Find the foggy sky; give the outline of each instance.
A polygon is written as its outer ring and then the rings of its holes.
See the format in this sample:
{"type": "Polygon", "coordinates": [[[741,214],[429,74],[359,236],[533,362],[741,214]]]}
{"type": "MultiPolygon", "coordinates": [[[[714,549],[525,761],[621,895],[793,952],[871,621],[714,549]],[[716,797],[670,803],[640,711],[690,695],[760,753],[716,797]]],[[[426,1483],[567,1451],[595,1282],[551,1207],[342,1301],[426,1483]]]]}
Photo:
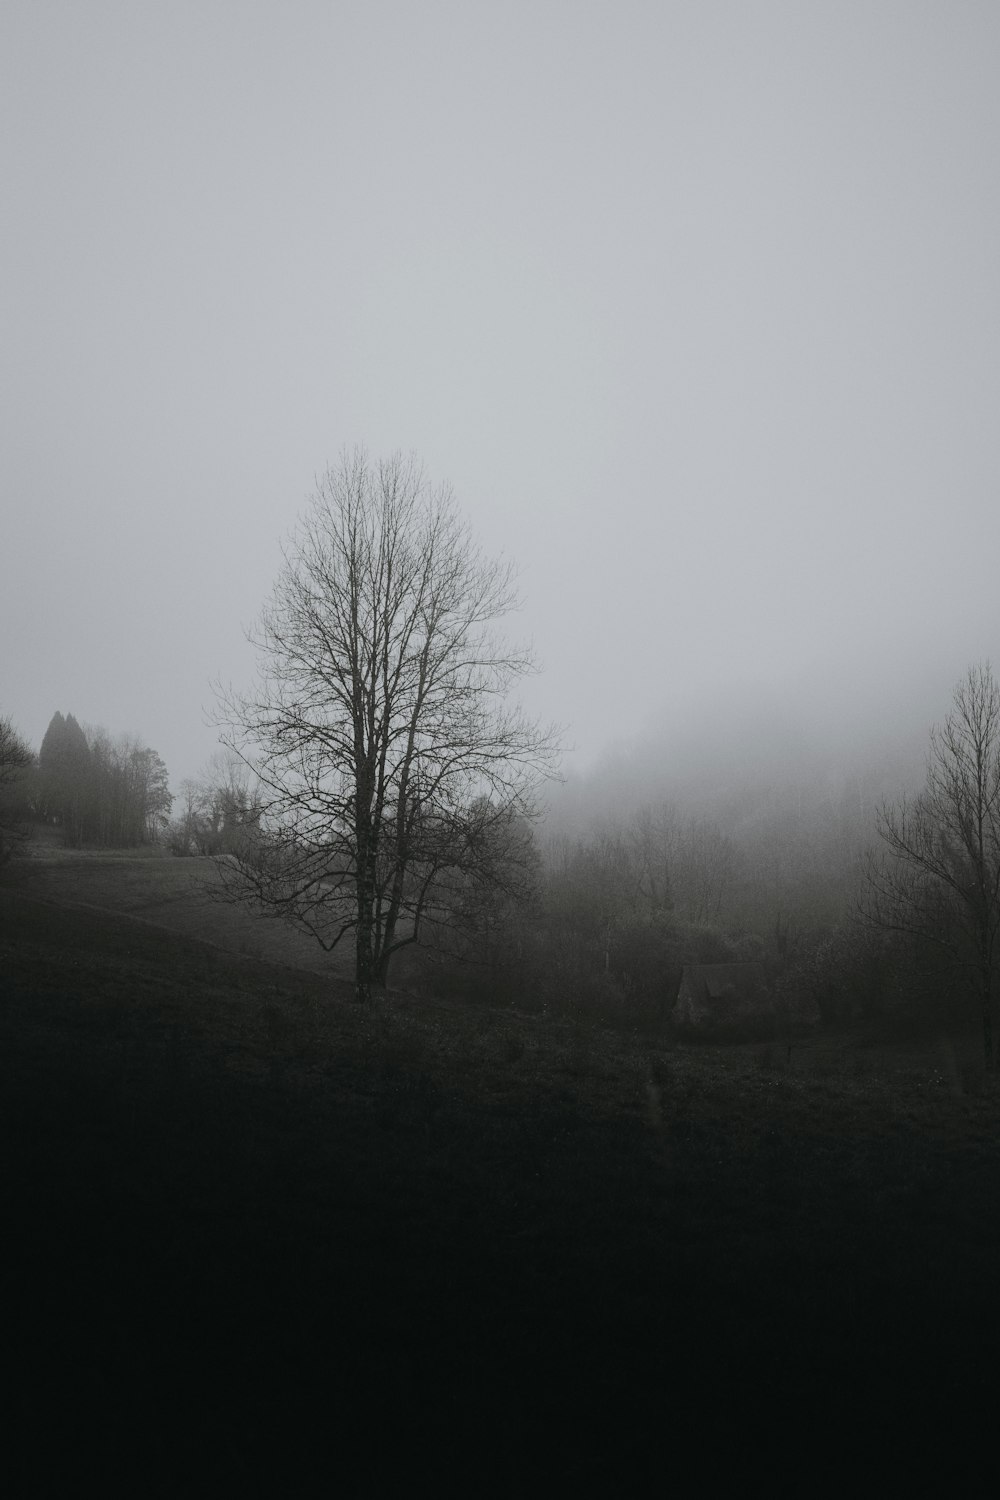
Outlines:
{"type": "Polygon", "coordinates": [[[2,557],[0,707],[36,747],[54,710],[139,735],[164,756],[174,787],[213,751],[210,678],[247,683],[254,661],[241,633],[270,592],[285,537],[321,469],[345,447],[416,450],[434,480],[449,480],[484,546],[519,561],[525,605],[512,630],[533,639],[545,671],[524,690],[531,711],[566,724],[578,766],[633,738],[755,696],[828,723],[946,711],[949,688],[973,660],[1000,659],[997,582],[1000,518],[1000,9],[990,3],[510,3],[60,3],[6,0],[0,21],[2,557]]]}

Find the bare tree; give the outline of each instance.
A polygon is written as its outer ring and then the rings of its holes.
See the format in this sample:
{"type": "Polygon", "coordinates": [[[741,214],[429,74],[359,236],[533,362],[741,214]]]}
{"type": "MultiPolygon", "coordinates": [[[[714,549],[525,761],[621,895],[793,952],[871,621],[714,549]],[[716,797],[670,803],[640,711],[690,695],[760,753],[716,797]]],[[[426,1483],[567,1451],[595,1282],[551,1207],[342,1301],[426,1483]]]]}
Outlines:
{"type": "Polygon", "coordinates": [[[941,727],[932,730],[926,785],[921,795],[881,806],[876,824],[883,852],[868,856],[862,914],[876,926],[912,935],[941,946],[971,979],[978,998],[987,1068],[993,1064],[992,1002],[1000,929],[1000,691],[989,664],[973,667],[955,689],[952,710],[941,727]]]}
{"type": "Polygon", "coordinates": [[[634,898],[652,912],[663,913],[671,911],[674,905],[672,866],[676,857],[678,838],[678,819],[675,809],[666,801],[656,807],[644,806],[635,812],[627,828],[633,875],[634,898]]]}
{"type": "Polygon", "coordinates": [[[734,880],[737,858],[735,845],[710,819],[691,815],[682,820],[669,801],[654,807],[648,805],[637,810],[626,829],[632,872],[632,899],[652,911],[676,911],[695,923],[719,922],[725,899],[734,880]]]}
{"type": "Polygon", "coordinates": [[[444,919],[453,872],[471,867],[483,878],[484,823],[533,813],[532,792],[539,778],[556,770],[556,738],[505,701],[513,683],[534,667],[530,651],[510,646],[494,633],[495,624],[518,604],[511,564],[487,559],[476,549],[447,489],[431,489],[416,462],[397,456],[375,463],[358,450],[325,474],[289,546],[270,602],[249,636],[259,655],[258,687],[247,695],[219,690],[222,742],[242,757],[258,781],[261,813],[257,836],[236,849],[223,870],[227,888],[310,931],[328,951],[353,933],[358,999],[386,983],[392,954],[420,938],[424,918],[444,919]]]}
{"type": "Polygon", "coordinates": [[[35,763],[35,758],[29,746],[14,726],[9,717],[1,717],[0,722],[0,865],[5,864],[26,834],[23,818],[25,810],[20,793],[23,787],[26,773],[35,763]]]}
{"type": "Polygon", "coordinates": [[[180,783],[179,814],[168,829],[168,838],[174,853],[216,856],[229,854],[256,830],[260,814],[257,798],[245,762],[231,750],[222,750],[210,757],[198,778],[187,778],[180,783]]]}
{"type": "Polygon", "coordinates": [[[27,743],[15,728],[10,717],[0,717],[0,787],[11,786],[34,761],[33,753],[27,743]]]}
{"type": "Polygon", "coordinates": [[[734,881],[737,868],[737,850],[732,840],[709,818],[692,816],[687,819],[679,834],[675,859],[676,881],[680,907],[696,923],[712,923],[720,920],[726,898],[734,881]]]}

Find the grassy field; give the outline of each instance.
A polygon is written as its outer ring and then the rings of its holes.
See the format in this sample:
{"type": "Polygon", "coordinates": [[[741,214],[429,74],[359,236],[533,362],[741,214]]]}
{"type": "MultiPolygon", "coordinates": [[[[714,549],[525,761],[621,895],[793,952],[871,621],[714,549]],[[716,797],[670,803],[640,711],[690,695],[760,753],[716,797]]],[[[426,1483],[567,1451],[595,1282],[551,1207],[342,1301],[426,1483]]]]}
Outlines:
{"type": "Polygon", "coordinates": [[[700,1492],[722,1478],[797,1494],[823,1488],[836,1468],[898,1483],[910,1464],[945,1464],[957,1493],[991,1493],[993,1424],[982,1427],[997,1350],[996,1262],[1000,1233],[1000,1101],[976,1067],[974,1049],[930,1037],[904,1047],[855,1032],[823,1035],[792,1045],[700,1048],[488,1008],[395,994],[362,1011],[344,978],[279,928],[202,900],[195,861],[48,854],[8,870],[0,894],[0,1071],[10,1272],[7,1346],[18,1386],[19,1494],[57,1493],[60,1473],[111,1493],[396,1496],[404,1486],[442,1493],[507,1496],[700,1492]]]}
{"type": "Polygon", "coordinates": [[[350,974],[351,954],[326,955],[312,939],[283,923],[271,921],[247,908],[219,901],[220,885],[214,861],[208,858],[175,858],[156,849],[129,851],[62,850],[54,843],[33,843],[29,859],[19,863],[15,879],[20,889],[57,903],[93,906],[121,912],[245,956],[262,957],[319,973],[350,974]]]}

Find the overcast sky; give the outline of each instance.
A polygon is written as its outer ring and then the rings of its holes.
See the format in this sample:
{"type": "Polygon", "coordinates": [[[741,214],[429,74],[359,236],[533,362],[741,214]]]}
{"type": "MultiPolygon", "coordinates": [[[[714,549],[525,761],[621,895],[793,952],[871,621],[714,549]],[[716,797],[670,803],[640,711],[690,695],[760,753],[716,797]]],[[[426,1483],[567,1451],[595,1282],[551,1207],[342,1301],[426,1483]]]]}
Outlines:
{"type": "Polygon", "coordinates": [[[203,722],[213,676],[247,682],[253,662],[242,632],[271,589],[286,535],[321,469],[346,446],[417,451],[433,479],[448,480],[484,545],[519,561],[526,605],[513,630],[533,638],[544,669],[524,695],[533,712],[567,724],[579,767],[678,712],[760,694],[795,705],[871,703],[885,713],[1000,648],[1000,5],[953,0],[640,3],[444,3],[5,0],[0,16],[2,558],[0,705],[36,747],[54,710],[140,735],[165,757],[173,784],[198,771],[216,741],[203,722]]]}

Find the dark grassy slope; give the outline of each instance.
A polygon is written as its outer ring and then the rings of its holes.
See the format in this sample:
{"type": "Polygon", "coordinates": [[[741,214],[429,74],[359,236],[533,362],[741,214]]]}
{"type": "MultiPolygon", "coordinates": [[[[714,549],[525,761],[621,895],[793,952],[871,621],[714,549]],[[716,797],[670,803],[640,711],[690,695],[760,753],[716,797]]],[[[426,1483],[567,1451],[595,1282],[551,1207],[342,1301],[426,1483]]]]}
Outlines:
{"type": "Polygon", "coordinates": [[[350,976],[351,951],[326,955],[314,940],[285,923],[269,919],[245,906],[212,899],[221,895],[220,871],[210,858],[175,858],[155,848],[130,851],[102,850],[68,850],[35,839],[29,847],[30,856],[17,864],[17,885],[29,893],[64,904],[81,904],[127,913],[238,954],[263,957],[310,971],[350,976]]]}
{"type": "Polygon", "coordinates": [[[329,980],[236,957],[119,915],[68,910],[0,889],[3,1183],[14,1269],[8,1283],[9,1349],[19,1379],[22,1493],[44,1492],[61,1465],[107,1489],[165,1495],[293,1492],[315,1477],[346,1494],[395,1496],[407,1474],[443,1494],[627,1494],[679,1480],[694,1460],[701,1485],[715,1468],[799,1490],[813,1477],[796,1456],[806,1444],[818,1478],[872,1439],[888,1472],[944,1452],[954,1473],[993,1466],[975,1419],[995,1362],[1000,1169],[996,1096],[961,1094],[926,1057],[894,1069],[814,1048],[788,1060],[759,1048],[691,1051],[485,1011],[396,1001],[364,1014],[329,980]]]}

